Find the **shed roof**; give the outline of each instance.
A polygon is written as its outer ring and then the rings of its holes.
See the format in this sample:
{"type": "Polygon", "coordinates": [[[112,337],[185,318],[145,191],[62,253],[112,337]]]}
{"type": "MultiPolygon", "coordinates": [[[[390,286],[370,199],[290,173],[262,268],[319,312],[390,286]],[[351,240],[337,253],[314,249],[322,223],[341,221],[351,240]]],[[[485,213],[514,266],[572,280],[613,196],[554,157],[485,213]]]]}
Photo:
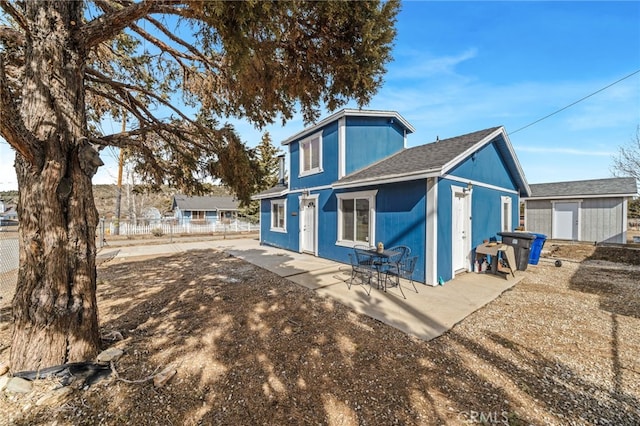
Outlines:
{"type": "Polygon", "coordinates": [[[490,142],[496,141],[498,150],[504,158],[506,165],[516,182],[523,195],[528,195],[529,189],[524,174],[502,125],[451,138],[445,139],[419,146],[402,150],[395,154],[380,161],[344,177],[334,183],[333,187],[349,187],[396,181],[403,181],[434,176],[442,176],[466,158],[490,142]]]}
{"type": "Polygon", "coordinates": [[[188,196],[179,194],[175,194],[173,202],[173,208],[177,207],[181,210],[196,211],[207,211],[230,210],[238,210],[239,202],[232,196],[188,196]]]}
{"type": "Polygon", "coordinates": [[[610,197],[635,196],[638,192],[636,179],[631,177],[624,177],[622,178],[611,178],[587,180],[559,182],[536,184],[530,184],[531,194],[530,198],[542,199],[576,197],[610,197]]]}

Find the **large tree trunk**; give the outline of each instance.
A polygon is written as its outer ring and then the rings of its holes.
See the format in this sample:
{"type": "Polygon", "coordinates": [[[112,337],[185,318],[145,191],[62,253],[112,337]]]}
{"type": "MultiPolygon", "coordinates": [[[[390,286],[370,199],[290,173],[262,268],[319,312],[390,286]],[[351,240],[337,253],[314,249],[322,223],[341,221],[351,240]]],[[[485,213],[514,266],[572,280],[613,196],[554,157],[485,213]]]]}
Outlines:
{"type": "Polygon", "coordinates": [[[27,4],[27,15],[33,24],[28,35],[25,58],[26,70],[20,109],[26,127],[40,143],[39,159],[33,163],[18,155],[16,161],[19,190],[20,265],[16,292],[13,301],[14,327],[10,357],[12,371],[29,370],[92,358],[97,353],[99,342],[96,296],[95,237],[98,216],[93,199],[91,179],[100,162],[96,152],[86,141],[86,122],[83,86],[85,56],[81,46],[74,45],[71,35],[81,18],[82,2],[29,0],[27,4]]]}

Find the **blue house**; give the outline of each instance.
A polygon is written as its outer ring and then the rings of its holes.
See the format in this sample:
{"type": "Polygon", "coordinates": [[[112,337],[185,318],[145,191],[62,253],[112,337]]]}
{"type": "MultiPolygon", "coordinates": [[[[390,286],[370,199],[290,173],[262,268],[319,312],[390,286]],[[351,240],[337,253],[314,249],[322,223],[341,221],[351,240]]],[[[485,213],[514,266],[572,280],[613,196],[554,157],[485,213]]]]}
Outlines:
{"type": "Polygon", "coordinates": [[[185,224],[189,223],[196,224],[209,224],[224,220],[236,220],[239,207],[239,203],[233,196],[189,196],[177,194],[173,197],[172,205],[172,209],[179,224],[185,224]]]}
{"type": "Polygon", "coordinates": [[[418,258],[415,280],[435,286],[439,279],[452,280],[457,273],[472,270],[473,248],[502,231],[511,231],[518,225],[520,196],[529,196],[529,186],[504,128],[496,127],[407,149],[407,136],[415,130],[399,113],[390,111],[369,111],[344,109],[281,142],[288,147],[289,168],[288,180],[253,197],[261,201],[260,243],[346,263],[354,245],[383,243],[385,247],[407,245],[418,258]]]}

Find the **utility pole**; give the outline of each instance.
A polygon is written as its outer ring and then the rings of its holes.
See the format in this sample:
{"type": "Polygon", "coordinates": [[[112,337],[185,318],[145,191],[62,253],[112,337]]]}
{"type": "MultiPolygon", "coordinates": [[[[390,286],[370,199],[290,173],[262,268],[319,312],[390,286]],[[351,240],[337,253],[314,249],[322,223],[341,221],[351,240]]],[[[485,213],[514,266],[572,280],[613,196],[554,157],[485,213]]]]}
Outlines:
{"type": "MultiPolygon", "coordinates": [[[[122,176],[124,160],[124,150],[121,146],[119,155],[118,174],[117,180],[116,199],[115,212],[114,231],[114,235],[120,235],[120,223],[121,209],[122,187],[122,176]]],[[[126,112],[123,111],[122,132],[124,133],[126,130],[126,112]]]]}

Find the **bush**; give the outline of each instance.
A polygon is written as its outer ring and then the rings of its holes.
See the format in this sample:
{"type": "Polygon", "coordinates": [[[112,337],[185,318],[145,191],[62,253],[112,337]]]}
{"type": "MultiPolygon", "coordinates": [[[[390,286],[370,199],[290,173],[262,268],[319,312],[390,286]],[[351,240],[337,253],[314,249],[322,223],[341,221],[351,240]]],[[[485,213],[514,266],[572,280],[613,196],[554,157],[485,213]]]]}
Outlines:
{"type": "Polygon", "coordinates": [[[151,230],[152,234],[157,237],[160,237],[164,235],[162,228],[158,227],[151,230]]]}

